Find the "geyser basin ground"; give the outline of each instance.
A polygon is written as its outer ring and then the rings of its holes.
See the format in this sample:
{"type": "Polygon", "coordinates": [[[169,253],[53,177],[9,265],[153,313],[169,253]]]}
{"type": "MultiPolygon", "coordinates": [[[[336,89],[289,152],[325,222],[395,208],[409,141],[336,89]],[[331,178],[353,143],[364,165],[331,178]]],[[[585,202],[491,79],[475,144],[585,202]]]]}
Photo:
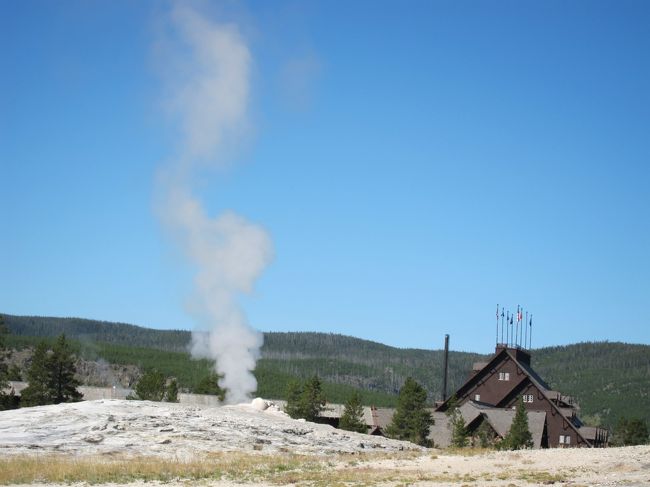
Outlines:
{"type": "Polygon", "coordinates": [[[111,485],[160,481],[168,485],[241,485],[351,485],[540,486],[549,484],[579,486],[633,486],[650,485],[650,446],[601,449],[565,449],[511,452],[487,452],[471,455],[421,449],[407,443],[341,431],[328,426],[296,421],[271,411],[260,411],[249,405],[203,408],[176,404],[113,400],[101,400],[0,412],[0,484],[15,483],[30,484],[103,483],[111,485]]]}
{"type": "Polygon", "coordinates": [[[418,448],[410,443],[338,430],[330,426],[294,420],[272,410],[261,411],[250,405],[211,407],[201,407],[146,401],[98,400],[83,402],[27,408],[0,413],[0,451],[5,455],[32,453],[116,454],[169,456],[177,458],[194,458],[195,454],[219,451],[240,451],[273,453],[290,451],[302,454],[327,454],[375,451],[396,451],[418,448]]]}

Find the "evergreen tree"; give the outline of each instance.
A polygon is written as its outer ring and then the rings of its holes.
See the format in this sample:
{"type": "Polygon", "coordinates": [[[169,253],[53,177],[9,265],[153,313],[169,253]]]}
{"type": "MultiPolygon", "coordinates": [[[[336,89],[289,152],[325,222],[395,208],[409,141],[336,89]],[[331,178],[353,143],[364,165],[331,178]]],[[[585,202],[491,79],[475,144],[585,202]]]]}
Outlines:
{"type": "Polygon", "coordinates": [[[15,364],[14,364],[9,367],[7,374],[7,377],[9,381],[17,381],[19,382],[23,380],[22,373],[22,372],[19,366],[15,364]]]}
{"type": "Polygon", "coordinates": [[[304,420],[314,422],[326,404],[326,400],[322,388],[321,382],[318,376],[315,375],[306,381],[302,391],[300,403],[302,408],[304,420]]]}
{"type": "Polygon", "coordinates": [[[457,408],[451,417],[451,423],[452,433],[451,444],[453,447],[462,448],[468,446],[468,433],[465,422],[464,418],[459,409],[457,408]]]}
{"type": "Polygon", "coordinates": [[[287,385],[286,393],[287,401],[285,407],[285,412],[292,418],[297,419],[303,417],[303,412],[301,408],[301,401],[302,389],[300,383],[296,380],[291,380],[287,385]]]}
{"type": "Polygon", "coordinates": [[[620,418],[613,432],[612,444],[616,446],[621,446],[642,445],[650,442],[648,426],[646,422],[640,419],[634,419],[620,418]]]}
{"type": "Polygon", "coordinates": [[[301,418],[312,422],[317,419],[325,404],[326,400],[322,390],[322,386],[319,377],[315,375],[309,379],[302,385],[297,381],[293,380],[288,383],[287,388],[287,403],[285,407],[285,412],[291,417],[295,419],[301,418]]]}
{"type": "Polygon", "coordinates": [[[82,395],[76,388],[81,384],[75,377],[76,370],[74,358],[69,345],[66,341],[64,333],[58,337],[48,361],[50,380],[49,384],[52,401],[56,404],[64,402],[72,402],[81,400],[82,395]]]}
{"type": "Polygon", "coordinates": [[[167,386],[166,395],[166,401],[169,402],[178,402],[178,385],[176,379],[171,379],[171,380],[167,386]]]}
{"type": "Polygon", "coordinates": [[[387,428],[386,432],[388,436],[397,439],[409,441],[421,445],[427,446],[429,442],[428,438],[430,426],[435,423],[432,416],[426,409],[427,392],[420,384],[410,377],[408,377],[405,382],[399,393],[398,404],[391,423],[387,428]]]}
{"type": "Polygon", "coordinates": [[[515,416],[508,432],[502,443],[502,448],[514,450],[525,448],[531,448],[533,445],[532,436],[529,430],[528,423],[528,418],[525,406],[523,402],[523,397],[520,397],[517,403],[515,416]]]}
{"type": "Polygon", "coordinates": [[[50,376],[48,358],[48,348],[46,343],[42,341],[36,346],[31,359],[31,364],[27,372],[27,379],[28,385],[21,393],[21,406],[36,406],[50,404],[53,402],[50,386],[50,376]]]}
{"type": "Polygon", "coordinates": [[[225,392],[218,384],[219,380],[221,376],[213,372],[201,379],[197,385],[193,390],[193,393],[200,394],[215,395],[219,397],[220,401],[223,401],[225,397],[225,392]]]}
{"type": "Polygon", "coordinates": [[[363,407],[361,403],[361,398],[359,393],[355,392],[346,403],[344,411],[339,423],[339,428],[345,430],[361,433],[367,433],[367,427],[363,418],[363,407]]]}
{"type": "Polygon", "coordinates": [[[158,401],[162,401],[165,396],[166,390],[166,379],[164,375],[156,369],[152,369],[152,370],[145,372],[135,386],[135,396],[130,396],[129,399],[158,401]]]}
{"type": "Polygon", "coordinates": [[[446,414],[449,419],[449,426],[451,429],[451,446],[459,448],[467,447],[468,443],[468,433],[465,422],[459,407],[456,395],[454,393],[449,400],[447,406],[446,414]]]}

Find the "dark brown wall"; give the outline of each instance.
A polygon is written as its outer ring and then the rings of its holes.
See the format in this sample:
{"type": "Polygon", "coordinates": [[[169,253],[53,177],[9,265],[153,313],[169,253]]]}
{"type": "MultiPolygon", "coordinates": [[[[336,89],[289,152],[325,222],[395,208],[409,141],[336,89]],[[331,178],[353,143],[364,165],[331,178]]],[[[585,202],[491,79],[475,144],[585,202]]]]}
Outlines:
{"type": "Polygon", "coordinates": [[[505,356],[503,360],[497,363],[487,371],[485,370],[479,374],[479,380],[474,386],[469,388],[459,399],[459,403],[462,403],[469,399],[475,400],[476,393],[480,395],[480,401],[492,405],[496,406],[504,397],[509,395],[513,390],[519,387],[523,380],[527,380],[510,357],[505,356]],[[506,381],[499,380],[499,373],[510,373],[510,380],[506,381]]]}
{"type": "Polygon", "coordinates": [[[571,436],[570,447],[583,446],[588,446],[585,442],[572,426],[567,418],[562,415],[535,385],[528,380],[524,387],[514,395],[512,395],[502,407],[515,407],[518,400],[522,395],[534,395],[533,403],[525,403],[526,409],[530,411],[542,411],[546,412],[546,426],[547,430],[548,446],[553,448],[564,446],[559,443],[559,435],[571,436]]]}
{"type": "Polygon", "coordinates": [[[493,363],[490,367],[479,372],[474,378],[475,383],[462,388],[461,396],[457,398],[460,405],[468,400],[475,400],[476,394],[480,394],[480,402],[503,408],[514,407],[521,396],[525,394],[530,394],[534,396],[533,403],[524,403],[528,411],[546,411],[546,429],[549,447],[564,446],[559,443],[560,435],[571,436],[570,447],[587,446],[586,443],[569,422],[553,405],[509,355],[503,354],[500,359],[493,363]],[[501,372],[510,374],[509,381],[498,379],[501,372]]]}

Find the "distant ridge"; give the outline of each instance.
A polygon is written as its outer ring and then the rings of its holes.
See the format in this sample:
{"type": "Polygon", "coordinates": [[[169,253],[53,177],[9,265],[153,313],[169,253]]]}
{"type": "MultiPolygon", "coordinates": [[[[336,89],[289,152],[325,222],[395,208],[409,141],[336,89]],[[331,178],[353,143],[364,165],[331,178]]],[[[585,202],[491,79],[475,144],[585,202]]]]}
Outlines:
{"type": "Polygon", "coordinates": [[[67,337],[82,341],[94,341],[180,352],[186,351],[190,338],[190,332],[183,330],[158,330],[129,324],[78,318],[65,317],[19,316],[2,314],[9,330],[12,334],[22,336],[42,337],[55,336],[65,333],[67,337]]]}
{"type": "MultiPolygon", "coordinates": [[[[442,380],[442,350],[401,349],[367,340],[336,334],[305,332],[266,332],[257,375],[262,387],[267,379],[282,383],[273,385],[276,391],[290,377],[307,377],[316,373],[327,382],[379,393],[396,394],[407,376],[412,376],[426,387],[432,400],[439,399],[442,380]]],[[[532,351],[533,366],[552,388],[576,397],[582,409],[581,414],[583,418],[606,425],[611,424],[621,416],[650,419],[650,346],[610,342],[588,342],[562,346],[548,347],[532,351]]],[[[183,330],[157,330],[129,324],[74,318],[2,315],[11,334],[26,337],[49,337],[65,333],[69,338],[83,342],[100,342],[130,347],[137,347],[186,354],[191,332],[183,330]]],[[[449,390],[453,391],[464,382],[474,362],[486,360],[486,355],[463,352],[450,352],[449,390]]]]}

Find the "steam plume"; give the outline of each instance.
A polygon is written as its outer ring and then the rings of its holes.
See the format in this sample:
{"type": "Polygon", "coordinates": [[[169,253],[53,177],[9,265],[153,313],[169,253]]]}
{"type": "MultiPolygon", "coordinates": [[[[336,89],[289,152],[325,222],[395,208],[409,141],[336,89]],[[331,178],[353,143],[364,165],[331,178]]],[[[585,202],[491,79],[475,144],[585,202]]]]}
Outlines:
{"type": "Polygon", "coordinates": [[[176,6],[171,15],[172,52],[180,53],[181,60],[174,75],[176,80],[171,89],[171,106],[178,119],[182,135],[179,153],[172,163],[161,173],[159,213],[164,223],[172,232],[186,255],[196,268],[195,291],[192,301],[192,311],[205,331],[192,333],[192,352],[194,356],[215,359],[217,372],[222,375],[219,386],[227,388],[226,400],[231,403],[245,401],[258,386],[252,372],[264,337],[249,326],[237,300],[238,294],[251,292],[255,281],[271,259],[273,252],[270,238],[263,229],[232,212],[226,212],[214,218],[210,217],[192,190],[192,182],[198,167],[208,163],[223,164],[223,148],[236,138],[245,126],[249,87],[250,54],[235,25],[216,24],[187,6],[176,6]]]}

